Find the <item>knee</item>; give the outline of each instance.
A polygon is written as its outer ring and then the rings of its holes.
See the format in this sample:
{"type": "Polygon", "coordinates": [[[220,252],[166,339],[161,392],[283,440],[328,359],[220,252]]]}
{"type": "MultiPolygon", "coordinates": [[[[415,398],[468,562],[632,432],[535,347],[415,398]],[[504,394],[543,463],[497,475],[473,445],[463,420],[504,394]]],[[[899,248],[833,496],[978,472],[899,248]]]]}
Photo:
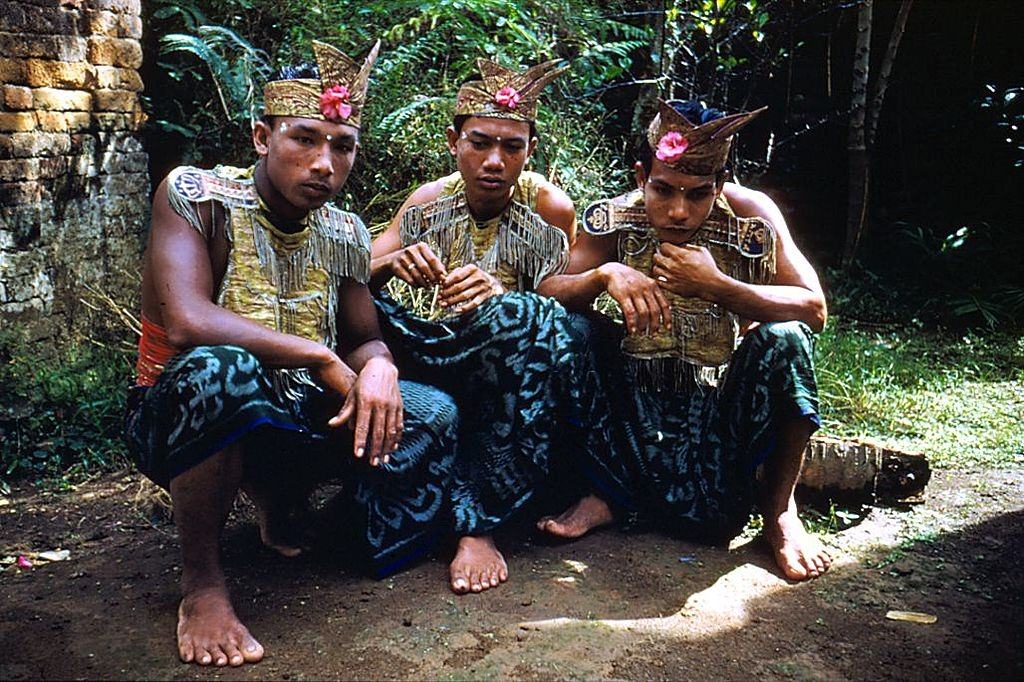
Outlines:
{"type": "Polygon", "coordinates": [[[813,333],[808,325],[799,321],[778,322],[762,323],[752,333],[765,344],[780,350],[795,352],[810,351],[813,347],[813,333]]]}
{"type": "Polygon", "coordinates": [[[454,401],[447,393],[432,387],[407,381],[401,381],[401,389],[404,403],[405,425],[407,430],[425,428],[442,438],[455,434],[458,423],[458,410],[454,401]]]}
{"type": "Polygon", "coordinates": [[[262,370],[262,365],[259,359],[249,351],[238,346],[228,345],[211,345],[194,347],[178,355],[170,362],[165,370],[165,374],[178,377],[185,376],[190,377],[190,382],[198,382],[215,378],[229,381],[236,384],[256,377],[262,370]]]}

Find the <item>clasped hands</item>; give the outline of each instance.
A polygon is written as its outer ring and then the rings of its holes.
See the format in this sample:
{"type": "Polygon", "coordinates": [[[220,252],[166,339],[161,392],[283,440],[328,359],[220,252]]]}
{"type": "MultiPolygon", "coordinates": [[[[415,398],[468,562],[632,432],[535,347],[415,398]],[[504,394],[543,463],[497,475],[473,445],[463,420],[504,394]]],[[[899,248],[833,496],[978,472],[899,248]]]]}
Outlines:
{"type": "Polygon", "coordinates": [[[653,265],[650,278],[631,267],[616,262],[603,264],[599,269],[605,281],[605,289],[620,304],[628,334],[654,334],[662,328],[671,329],[671,310],[664,292],[668,291],[681,296],[704,298],[709,301],[725,276],[718,268],[711,254],[705,247],[686,244],[678,245],[663,242],[653,256],[653,265]]]}
{"type": "Polygon", "coordinates": [[[391,262],[392,273],[409,284],[419,287],[440,286],[438,297],[440,305],[460,314],[471,311],[492,296],[504,293],[504,288],[496,278],[473,264],[465,265],[448,272],[430,246],[422,241],[394,252],[391,262]]]}

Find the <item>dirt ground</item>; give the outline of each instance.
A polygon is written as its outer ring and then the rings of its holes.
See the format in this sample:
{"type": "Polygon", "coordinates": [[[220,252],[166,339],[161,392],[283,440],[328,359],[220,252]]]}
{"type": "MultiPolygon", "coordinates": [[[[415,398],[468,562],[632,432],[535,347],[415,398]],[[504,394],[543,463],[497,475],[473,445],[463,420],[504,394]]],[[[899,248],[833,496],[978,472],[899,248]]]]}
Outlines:
{"type": "Polygon", "coordinates": [[[261,664],[240,669],[203,669],[178,663],[173,638],[177,597],[178,549],[172,525],[152,522],[132,499],[139,485],[135,476],[111,476],[66,492],[40,492],[27,486],[0,500],[0,592],[0,679],[425,679],[509,678],[740,679],[752,676],[785,679],[1024,679],[1024,578],[1019,565],[1024,539],[1024,467],[1003,471],[935,473],[926,503],[910,510],[872,509],[862,521],[828,538],[840,558],[828,576],[799,586],[780,580],[758,539],[730,551],[689,544],[658,533],[627,534],[608,528],[572,544],[551,545],[529,536],[504,540],[511,572],[510,583],[481,595],[455,597],[446,587],[446,564],[440,555],[381,583],[358,575],[333,552],[294,560],[281,559],[260,547],[255,529],[242,510],[228,528],[224,558],[239,614],[269,652],[261,664]],[[69,549],[68,559],[20,569],[10,557],[56,549],[69,549]],[[932,625],[886,619],[888,610],[920,611],[938,617],[932,625]]]}

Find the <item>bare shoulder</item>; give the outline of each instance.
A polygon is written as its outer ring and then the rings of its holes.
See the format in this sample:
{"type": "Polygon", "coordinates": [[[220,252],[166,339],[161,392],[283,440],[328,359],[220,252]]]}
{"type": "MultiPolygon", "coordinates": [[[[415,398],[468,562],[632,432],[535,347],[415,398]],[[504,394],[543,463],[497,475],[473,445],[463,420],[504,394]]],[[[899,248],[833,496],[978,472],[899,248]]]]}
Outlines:
{"type": "Polygon", "coordinates": [[[447,178],[440,178],[431,182],[425,183],[412,192],[403,204],[403,209],[410,206],[426,204],[438,198],[444,189],[447,178]]]}
{"type": "Polygon", "coordinates": [[[537,213],[548,223],[563,229],[569,236],[571,241],[575,237],[576,221],[576,212],[574,204],[567,194],[561,189],[545,179],[538,189],[537,200],[537,213]]]}
{"type": "Polygon", "coordinates": [[[773,199],[763,192],[745,187],[728,181],[724,187],[724,193],[729,204],[735,214],[741,217],[760,217],[775,223],[777,218],[781,217],[781,212],[773,199]]]}

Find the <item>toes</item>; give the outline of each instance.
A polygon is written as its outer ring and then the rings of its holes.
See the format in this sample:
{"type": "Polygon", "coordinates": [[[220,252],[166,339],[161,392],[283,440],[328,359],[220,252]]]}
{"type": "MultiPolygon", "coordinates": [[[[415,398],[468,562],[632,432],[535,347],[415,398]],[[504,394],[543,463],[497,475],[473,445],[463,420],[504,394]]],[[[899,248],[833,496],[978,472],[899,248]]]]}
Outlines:
{"type": "Polygon", "coordinates": [[[508,578],[508,573],[507,566],[503,565],[499,567],[498,575],[500,582],[505,582],[508,578]]]}
{"type": "Polygon", "coordinates": [[[233,667],[243,665],[244,659],[241,652],[235,644],[229,644],[223,648],[224,652],[227,657],[227,663],[233,667]]]}
{"type": "Polygon", "coordinates": [[[553,522],[553,518],[550,516],[545,516],[540,519],[536,522],[536,526],[539,530],[544,531],[549,531],[550,527],[553,522]]]}
{"type": "Polygon", "coordinates": [[[209,648],[209,652],[212,659],[212,664],[219,667],[227,665],[228,660],[228,656],[219,645],[209,648]]]}
{"type": "Polygon", "coordinates": [[[469,589],[469,580],[463,573],[461,570],[452,570],[451,586],[452,590],[458,594],[465,594],[469,589]]]}
{"type": "Polygon", "coordinates": [[[191,663],[195,657],[194,647],[190,639],[188,639],[179,641],[179,656],[181,661],[185,663],[191,663]]]}
{"type": "Polygon", "coordinates": [[[264,650],[261,644],[250,635],[247,632],[242,639],[243,646],[242,653],[245,662],[253,663],[262,659],[264,654],[264,650]]]}
{"type": "Polygon", "coordinates": [[[197,647],[194,656],[194,661],[198,664],[203,666],[210,665],[213,659],[212,654],[204,648],[197,647]]]}

